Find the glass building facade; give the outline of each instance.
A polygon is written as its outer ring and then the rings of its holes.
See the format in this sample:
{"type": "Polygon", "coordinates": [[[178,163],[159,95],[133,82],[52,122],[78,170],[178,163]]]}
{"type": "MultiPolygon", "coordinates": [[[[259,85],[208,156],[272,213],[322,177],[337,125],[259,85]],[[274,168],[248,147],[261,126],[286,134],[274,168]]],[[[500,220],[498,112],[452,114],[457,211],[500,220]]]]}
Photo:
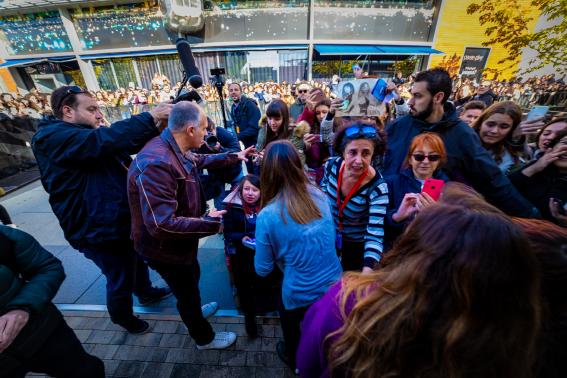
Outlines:
{"type": "Polygon", "coordinates": [[[196,62],[204,79],[208,81],[210,68],[225,67],[228,78],[255,83],[268,80],[293,82],[309,78],[328,79],[334,74],[349,77],[349,69],[335,72],[330,67],[343,67],[345,62],[362,61],[370,75],[386,76],[393,74],[393,62],[410,58],[417,61],[416,67],[425,65],[428,53],[415,55],[411,51],[394,53],[367,52],[361,53],[345,53],[340,46],[360,45],[431,46],[439,11],[440,0],[340,0],[276,0],[258,1],[236,0],[215,1],[211,0],[162,0],[98,6],[61,5],[61,9],[14,15],[0,15],[0,42],[8,59],[19,57],[40,58],[53,53],[86,62],[60,68],[60,84],[85,82],[90,89],[111,89],[130,86],[149,87],[156,72],[167,75],[173,83],[181,80],[182,70],[175,49],[175,39],[182,35],[192,43],[196,62]],[[196,30],[183,34],[179,26],[183,17],[193,19],[196,30]],[[319,54],[319,45],[336,45],[336,54],[319,54]],[[84,79],[77,77],[82,71],[84,79]]]}

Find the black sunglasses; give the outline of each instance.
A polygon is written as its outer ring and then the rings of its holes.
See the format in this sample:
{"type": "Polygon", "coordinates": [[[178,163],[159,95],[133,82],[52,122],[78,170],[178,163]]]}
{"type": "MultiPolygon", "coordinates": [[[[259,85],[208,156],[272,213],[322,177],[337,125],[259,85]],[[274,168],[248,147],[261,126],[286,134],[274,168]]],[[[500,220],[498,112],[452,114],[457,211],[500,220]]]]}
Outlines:
{"type": "Polygon", "coordinates": [[[306,93],[309,91],[307,90],[298,90],[298,93],[306,93]]]}
{"type": "Polygon", "coordinates": [[[428,161],[433,162],[439,161],[441,158],[442,157],[438,154],[431,154],[429,155],[421,154],[415,153],[417,154],[412,154],[412,156],[415,160],[419,162],[423,162],[427,157],[428,161]]]}

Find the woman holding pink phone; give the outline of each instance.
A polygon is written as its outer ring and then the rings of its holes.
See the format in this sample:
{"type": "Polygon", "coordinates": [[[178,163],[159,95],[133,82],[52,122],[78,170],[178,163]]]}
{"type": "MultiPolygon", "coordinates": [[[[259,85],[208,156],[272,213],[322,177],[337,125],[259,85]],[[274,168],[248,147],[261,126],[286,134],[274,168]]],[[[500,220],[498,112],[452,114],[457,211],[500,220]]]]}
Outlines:
{"type": "Polygon", "coordinates": [[[385,224],[386,247],[391,247],[395,239],[401,234],[407,223],[413,219],[416,214],[436,201],[442,185],[448,178],[440,169],[446,161],[446,150],[442,140],[436,133],[423,133],[416,136],[412,141],[405,162],[406,169],[399,174],[385,177],[388,186],[389,204],[385,224]]]}

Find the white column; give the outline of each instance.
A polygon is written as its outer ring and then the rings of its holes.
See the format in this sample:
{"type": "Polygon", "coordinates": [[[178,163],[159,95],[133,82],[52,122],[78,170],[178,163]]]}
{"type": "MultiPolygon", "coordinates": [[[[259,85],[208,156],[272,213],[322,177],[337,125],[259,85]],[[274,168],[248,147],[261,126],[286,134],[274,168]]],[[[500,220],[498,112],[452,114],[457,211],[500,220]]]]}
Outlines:
{"type": "Polygon", "coordinates": [[[309,37],[308,56],[308,75],[307,79],[312,81],[312,76],[313,54],[313,50],[314,28],[314,0],[310,0],[309,7],[309,22],[308,26],[309,34],[308,39],[309,37]]]}
{"type": "Polygon", "coordinates": [[[77,54],[77,60],[78,64],[83,76],[87,89],[91,91],[99,91],[100,87],[91,61],[83,60],[77,54]]]}
{"type": "Polygon", "coordinates": [[[137,86],[142,89],[142,85],[141,78],[136,60],[133,58],[132,57],[131,61],[133,65],[135,75],[137,83],[137,86]]]}

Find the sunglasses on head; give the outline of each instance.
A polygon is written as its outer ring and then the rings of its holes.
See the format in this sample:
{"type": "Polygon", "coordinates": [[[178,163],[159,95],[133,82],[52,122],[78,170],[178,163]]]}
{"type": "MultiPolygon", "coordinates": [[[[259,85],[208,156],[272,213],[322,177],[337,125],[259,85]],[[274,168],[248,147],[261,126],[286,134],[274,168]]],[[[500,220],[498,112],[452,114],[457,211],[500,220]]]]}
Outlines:
{"type": "Polygon", "coordinates": [[[63,105],[64,100],[71,95],[82,94],[89,93],[81,88],[82,87],[76,86],[70,86],[66,91],[64,96],[62,96],[59,102],[59,106],[60,108],[62,103],[63,105]]]}
{"type": "Polygon", "coordinates": [[[376,130],[373,126],[367,125],[355,125],[348,127],[345,131],[345,137],[351,138],[364,137],[370,138],[374,138],[378,135],[376,130]]]}
{"type": "Polygon", "coordinates": [[[438,154],[430,154],[428,155],[416,153],[417,154],[412,154],[412,156],[415,160],[419,162],[423,162],[427,157],[428,161],[433,162],[439,161],[441,158],[442,157],[438,154]]]}

